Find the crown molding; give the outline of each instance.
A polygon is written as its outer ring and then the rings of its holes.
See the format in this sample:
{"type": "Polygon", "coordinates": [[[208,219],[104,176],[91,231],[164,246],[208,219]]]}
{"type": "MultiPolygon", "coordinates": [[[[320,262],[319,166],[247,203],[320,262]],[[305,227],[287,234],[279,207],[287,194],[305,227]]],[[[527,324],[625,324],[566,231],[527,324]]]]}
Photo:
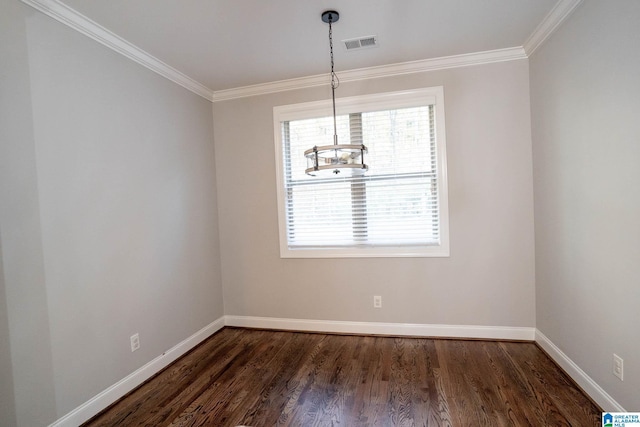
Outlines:
{"type": "Polygon", "coordinates": [[[525,42],[523,46],[527,56],[531,56],[536,49],[541,46],[544,42],[571,14],[575,10],[577,6],[581,4],[583,0],[559,0],[552,10],[549,12],[525,42]]]}
{"type": "MultiPolygon", "coordinates": [[[[212,102],[216,102],[286,91],[328,85],[329,77],[324,74],[214,91],[158,59],[81,14],[58,0],[20,0],[26,4],[100,43],[196,94],[212,102]]],[[[340,81],[347,82],[396,76],[515,60],[527,59],[558,27],[583,0],[560,0],[529,37],[523,46],[422,60],[344,71],[340,72],[340,81]]]]}
{"type": "MultiPolygon", "coordinates": [[[[407,62],[360,69],[341,71],[339,75],[341,83],[378,78],[389,77],[462,67],[523,59],[528,59],[522,47],[509,48],[496,50],[407,62]]],[[[328,84],[329,79],[328,75],[316,75],[299,78],[279,81],[236,88],[226,90],[214,91],[213,102],[223,101],[284,91],[314,87],[328,84]]]]}
{"type": "Polygon", "coordinates": [[[57,0],[20,0],[24,3],[47,15],[134,61],[156,73],[174,82],[188,90],[210,101],[213,101],[213,91],[205,86],[170,66],[120,37],[78,12],[57,0]]]}

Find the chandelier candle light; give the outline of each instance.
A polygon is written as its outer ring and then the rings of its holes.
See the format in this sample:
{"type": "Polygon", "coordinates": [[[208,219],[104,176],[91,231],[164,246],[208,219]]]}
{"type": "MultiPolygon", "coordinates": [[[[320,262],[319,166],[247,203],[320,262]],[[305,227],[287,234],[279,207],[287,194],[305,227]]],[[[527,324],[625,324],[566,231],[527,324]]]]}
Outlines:
{"type": "Polygon", "coordinates": [[[366,146],[362,144],[338,144],[336,116],[335,90],[339,85],[339,80],[334,71],[334,64],[332,30],[332,23],[339,21],[339,13],[332,10],[322,12],[322,21],[329,24],[329,36],[331,67],[331,80],[333,115],[333,124],[334,130],[333,141],[333,145],[320,146],[316,146],[303,152],[307,162],[306,174],[313,176],[323,175],[332,173],[336,175],[343,173],[350,175],[360,175],[367,171],[368,167],[364,162],[364,154],[368,152],[366,146]]]}

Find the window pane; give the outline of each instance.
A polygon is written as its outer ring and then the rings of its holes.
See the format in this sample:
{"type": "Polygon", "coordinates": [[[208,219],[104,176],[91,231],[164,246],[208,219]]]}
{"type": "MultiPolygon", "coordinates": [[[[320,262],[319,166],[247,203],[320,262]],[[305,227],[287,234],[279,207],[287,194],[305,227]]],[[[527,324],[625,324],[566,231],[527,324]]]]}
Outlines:
{"type": "Polygon", "coordinates": [[[418,107],[386,111],[362,113],[363,140],[369,151],[367,161],[376,167],[371,167],[368,175],[407,173],[426,171],[432,171],[432,133],[430,127],[430,114],[431,106],[418,107]]]}
{"type": "MultiPolygon", "coordinates": [[[[311,119],[286,122],[283,127],[284,141],[288,141],[289,147],[290,158],[286,159],[287,151],[284,152],[285,158],[285,165],[288,160],[290,167],[288,171],[291,180],[319,180],[304,173],[307,166],[306,160],[304,156],[304,151],[313,147],[333,144],[333,137],[334,133],[333,124],[333,117],[324,117],[311,119]]],[[[338,116],[336,122],[339,143],[349,143],[349,127],[348,116],[338,116]]]]}
{"type": "Polygon", "coordinates": [[[368,183],[366,199],[367,210],[368,239],[370,244],[439,244],[438,229],[438,214],[434,178],[406,178],[402,179],[375,181],[368,183]]]}
{"type": "Polygon", "coordinates": [[[290,245],[344,245],[353,242],[352,233],[351,191],[349,182],[335,182],[333,183],[321,183],[317,185],[304,185],[292,186],[289,191],[288,222],[288,237],[290,245]]]}

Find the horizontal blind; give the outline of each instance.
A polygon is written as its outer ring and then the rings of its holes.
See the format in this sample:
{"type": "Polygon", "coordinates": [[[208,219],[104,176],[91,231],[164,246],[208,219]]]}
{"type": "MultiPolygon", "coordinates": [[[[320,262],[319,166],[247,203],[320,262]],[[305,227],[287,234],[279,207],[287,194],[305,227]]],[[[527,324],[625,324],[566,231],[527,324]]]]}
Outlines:
{"type": "Polygon", "coordinates": [[[338,138],[340,144],[365,144],[369,151],[364,158],[370,169],[363,177],[310,177],[304,173],[306,166],[304,151],[314,146],[333,144],[333,117],[328,117],[282,122],[282,130],[285,197],[286,201],[287,240],[290,248],[354,247],[363,246],[435,245],[440,243],[437,184],[437,161],[433,104],[427,106],[341,115],[337,117],[338,138]]]}

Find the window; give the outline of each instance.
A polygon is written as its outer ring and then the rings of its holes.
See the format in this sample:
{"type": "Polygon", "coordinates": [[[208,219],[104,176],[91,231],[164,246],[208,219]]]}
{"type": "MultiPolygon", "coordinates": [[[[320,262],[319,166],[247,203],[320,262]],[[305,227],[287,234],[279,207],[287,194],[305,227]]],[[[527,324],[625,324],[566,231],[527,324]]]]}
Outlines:
{"type": "Polygon", "coordinates": [[[364,158],[370,169],[364,176],[344,176],[312,177],[305,174],[306,162],[303,152],[314,146],[333,144],[333,123],[331,100],[275,107],[274,113],[281,257],[290,258],[321,257],[350,257],[449,256],[443,88],[436,88],[336,99],[338,139],[340,144],[366,144],[368,151],[364,158]]]}

